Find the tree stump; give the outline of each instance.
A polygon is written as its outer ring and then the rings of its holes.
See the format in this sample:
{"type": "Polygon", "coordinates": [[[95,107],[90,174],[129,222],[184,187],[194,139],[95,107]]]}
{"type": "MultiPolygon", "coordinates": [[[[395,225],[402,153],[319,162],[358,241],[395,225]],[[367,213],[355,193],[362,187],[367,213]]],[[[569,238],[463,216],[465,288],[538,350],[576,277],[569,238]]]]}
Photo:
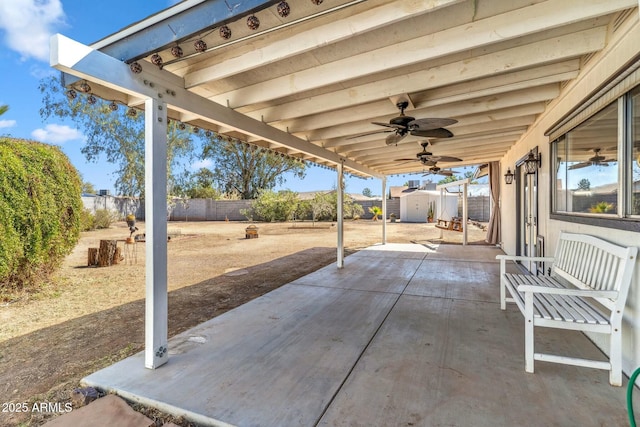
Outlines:
{"type": "Polygon", "coordinates": [[[90,266],[98,266],[98,248],[88,248],[88,260],[87,265],[90,266]]]}
{"type": "Polygon", "coordinates": [[[117,259],[117,240],[100,240],[100,243],[98,255],[98,266],[101,267],[110,266],[118,263],[120,259],[117,259]]]}

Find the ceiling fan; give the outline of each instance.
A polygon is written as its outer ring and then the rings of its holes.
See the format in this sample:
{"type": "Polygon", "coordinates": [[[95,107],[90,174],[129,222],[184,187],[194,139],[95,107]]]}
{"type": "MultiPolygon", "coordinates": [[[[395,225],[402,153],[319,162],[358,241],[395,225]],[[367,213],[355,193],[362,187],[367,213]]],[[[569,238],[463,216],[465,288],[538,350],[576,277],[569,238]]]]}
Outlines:
{"type": "Polygon", "coordinates": [[[453,176],[455,174],[461,173],[460,172],[448,169],[442,169],[434,165],[434,166],[430,167],[423,176],[430,175],[431,175],[453,176]]]}
{"type": "Polygon", "coordinates": [[[601,150],[600,148],[595,148],[597,149],[593,149],[594,153],[594,156],[590,157],[587,161],[583,162],[577,163],[568,167],[569,171],[570,170],[578,169],[590,166],[609,166],[609,162],[616,162],[616,159],[606,159],[606,157],[599,154],[601,150]]]}
{"type": "Polygon", "coordinates": [[[436,162],[440,161],[447,162],[458,162],[463,160],[457,157],[447,156],[439,156],[427,151],[428,141],[423,141],[421,144],[423,150],[417,153],[415,158],[395,159],[395,161],[405,161],[405,162],[417,160],[427,166],[435,166],[436,162]]]}
{"type": "Polygon", "coordinates": [[[372,122],[372,124],[389,128],[385,130],[381,130],[360,134],[347,139],[352,139],[378,133],[391,133],[386,138],[386,144],[391,145],[396,144],[408,135],[421,137],[440,138],[449,138],[453,136],[453,133],[443,127],[457,123],[457,120],[448,118],[428,118],[416,119],[410,116],[407,116],[403,113],[409,104],[407,101],[400,101],[396,105],[400,111],[400,116],[391,119],[389,123],[377,122],[372,122]]]}

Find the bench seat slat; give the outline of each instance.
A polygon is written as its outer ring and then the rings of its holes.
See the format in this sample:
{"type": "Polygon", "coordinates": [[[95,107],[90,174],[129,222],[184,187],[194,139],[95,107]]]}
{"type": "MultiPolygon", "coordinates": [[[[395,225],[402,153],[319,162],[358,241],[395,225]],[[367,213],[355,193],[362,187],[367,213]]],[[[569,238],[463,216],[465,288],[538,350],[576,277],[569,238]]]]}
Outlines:
{"type": "MultiPolygon", "coordinates": [[[[579,297],[564,295],[558,295],[540,294],[536,293],[534,296],[534,316],[551,320],[604,325],[609,325],[608,317],[593,305],[584,299],[579,297]]],[[[530,285],[560,288],[564,288],[564,286],[549,276],[540,276],[506,273],[505,278],[508,283],[509,290],[521,311],[524,313],[524,294],[517,291],[518,285],[530,285]]]]}
{"type": "Polygon", "coordinates": [[[562,295],[553,295],[537,294],[547,307],[553,307],[556,315],[552,319],[562,321],[605,325],[609,324],[608,319],[593,306],[582,298],[578,297],[562,295]]]}

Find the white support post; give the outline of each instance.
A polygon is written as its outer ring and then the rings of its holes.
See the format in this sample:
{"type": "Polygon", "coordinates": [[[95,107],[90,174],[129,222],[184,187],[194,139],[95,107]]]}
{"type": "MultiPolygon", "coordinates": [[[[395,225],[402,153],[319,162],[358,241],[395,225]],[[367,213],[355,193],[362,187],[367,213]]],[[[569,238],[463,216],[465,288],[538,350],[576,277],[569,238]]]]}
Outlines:
{"type": "Polygon", "coordinates": [[[468,236],[467,232],[468,214],[468,203],[467,205],[468,198],[468,184],[465,182],[463,185],[463,216],[462,220],[463,232],[463,245],[466,246],[467,244],[468,236]]]}
{"type": "Polygon", "coordinates": [[[386,176],[384,176],[381,181],[382,181],[382,220],[383,218],[382,225],[382,244],[385,245],[386,243],[386,237],[387,215],[387,209],[386,186],[386,176]]]}
{"type": "Polygon", "coordinates": [[[166,104],[155,99],[146,99],[145,104],[145,194],[146,300],[145,323],[145,367],[154,370],[168,361],[168,305],[167,282],[167,111],[166,104]]]}
{"type": "MultiPolygon", "coordinates": [[[[444,194],[445,190],[444,188],[440,188],[439,204],[438,211],[438,215],[436,221],[436,223],[438,219],[444,219],[443,216],[444,209],[446,201],[445,192],[444,194]]],[[[442,240],[444,236],[444,232],[442,228],[440,228],[440,232],[439,239],[442,240]]],[[[452,218],[448,219],[452,221],[452,218]]]]}
{"type": "Polygon", "coordinates": [[[337,268],[342,269],[344,266],[344,216],[343,212],[344,198],[343,164],[338,162],[337,167],[337,235],[337,268]]]}

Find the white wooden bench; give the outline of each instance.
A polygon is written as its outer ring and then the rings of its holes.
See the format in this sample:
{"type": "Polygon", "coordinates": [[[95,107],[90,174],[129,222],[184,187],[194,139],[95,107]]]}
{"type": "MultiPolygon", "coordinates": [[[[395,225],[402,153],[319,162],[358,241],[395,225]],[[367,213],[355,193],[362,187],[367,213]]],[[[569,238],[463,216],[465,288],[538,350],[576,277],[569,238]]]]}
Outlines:
{"type": "Polygon", "coordinates": [[[610,384],[622,386],[621,347],[621,326],[625,304],[633,272],[637,251],[637,247],[622,247],[589,235],[564,233],[560,234],[555,257],[531,257],[500,255],[496,257],[500,262],[500,289],[501,309],[506,309],[506,302],[515,302],[525,317],[525,371],[534,373],[534,360],[558,363],[609,370],[610,384]],[[538,353],[534,352],[534,330],[536,326],[609,334],[609,362],[538,353]],[[507,260],[551,263],[551,275],[512,274],[506,271],[507,260]]]}

